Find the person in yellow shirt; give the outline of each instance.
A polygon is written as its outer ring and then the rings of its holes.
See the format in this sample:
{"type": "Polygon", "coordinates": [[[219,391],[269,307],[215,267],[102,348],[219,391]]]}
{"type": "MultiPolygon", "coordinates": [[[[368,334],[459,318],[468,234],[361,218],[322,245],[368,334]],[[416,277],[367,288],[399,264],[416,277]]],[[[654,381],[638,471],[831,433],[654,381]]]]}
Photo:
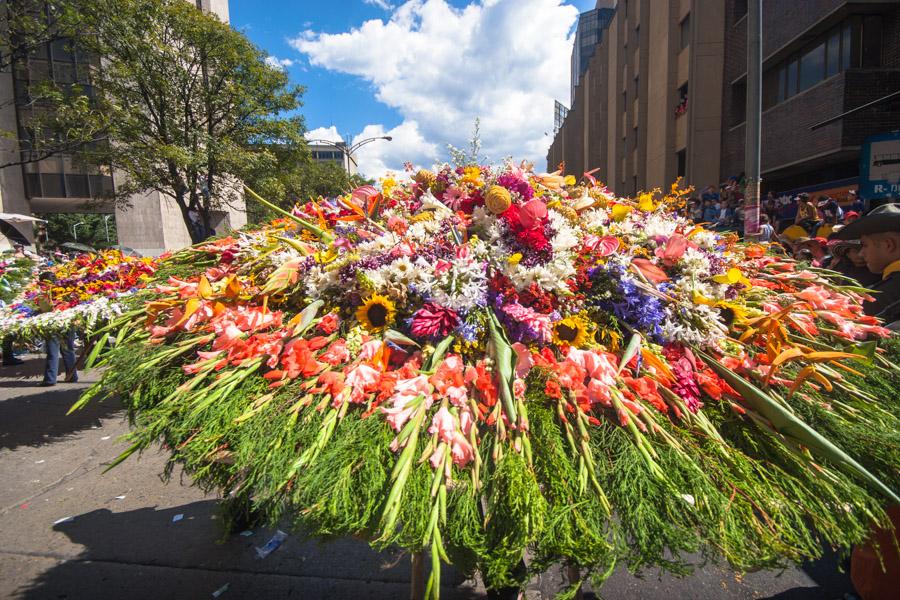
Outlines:
{"type": "Polygon", "coordinates": [[[864,308],[866,314],[880,316],[888,325],[900,319],[900,204],[886,204],[873,209],[870,213],[848,225],[832,236],[837,239],[848,240],[859,239],[861,243],[860,256],[865,259],[867,267],[870,271],[881,275],[881,279],[870,287],[874,292],[874,301],[865,303],[864,308]]]}

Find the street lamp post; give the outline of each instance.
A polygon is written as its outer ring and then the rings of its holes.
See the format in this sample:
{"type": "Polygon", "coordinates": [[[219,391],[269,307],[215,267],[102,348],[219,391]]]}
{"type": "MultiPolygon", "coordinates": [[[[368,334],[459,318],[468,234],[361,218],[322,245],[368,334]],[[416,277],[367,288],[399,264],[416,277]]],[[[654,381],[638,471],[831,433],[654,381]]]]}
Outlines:
{"type": "Polygon", "coordinates": [[[109,236],[108,223],[109,218],[113,216],[114,215],[108,214],[104,216],[104,221],[105,229],[106,241],[109,242],[110,240],[109,236]]]}
{"type": "Polygon", "coordinates": [[[744,232],[745,240],[759,235],[760,199],[761,103],[761,66],[762,62],[761,41],[761,19],[762,13],[761,0],[749,0],[747,24],[748,29],[747,82],[745,142],[745,165],[746,183],[744,232]]]}
{"type": "Polygon", "coordinates": [[[348,147],[346,144],[340,144],[329,140],[321,139],[317,139],[307,140],[308,143],[328,145],[336,148],[342,152],[346,160],[345,168],[349,176],[350,173],[350,164],[352,160],[353,165],[358,166],[358,164],[352,155],[361,147],[372,142],[380,140],[391,141],[393,136],[378,136],[361,140],[348,147]]]}
{"type": "Polygon", "coordinates": [[[77,230],[78,226],[84,225],[86,223],[83,221],[76,223],[73,226],[73,231],[74,241],[77,242],[77,230]]]}

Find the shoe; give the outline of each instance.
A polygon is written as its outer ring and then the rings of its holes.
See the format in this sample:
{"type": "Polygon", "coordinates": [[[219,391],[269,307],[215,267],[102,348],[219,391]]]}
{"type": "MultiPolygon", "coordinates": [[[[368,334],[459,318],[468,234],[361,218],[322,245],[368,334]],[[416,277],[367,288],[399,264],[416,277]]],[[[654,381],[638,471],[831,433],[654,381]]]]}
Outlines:
{"type": "Polygon", "coordinates": [[[79,379],[77,371],[73,370],[72,372],[67,372],[64,381],[67,383],[77,383],[79,379]]]}
{"type": "Polygon", "coordinates": [[[25,361],[18,358],[13,357],[11,358],[3,361],[2,364],[4,366],[12,366],[21,365],[25,363],[25,361]]]}
{"type": "Polygon", "coordinates": [[[43,381],[38,385],[41,387],[49,387],[54,386],[57,384],[54,382],[43,381]]]}

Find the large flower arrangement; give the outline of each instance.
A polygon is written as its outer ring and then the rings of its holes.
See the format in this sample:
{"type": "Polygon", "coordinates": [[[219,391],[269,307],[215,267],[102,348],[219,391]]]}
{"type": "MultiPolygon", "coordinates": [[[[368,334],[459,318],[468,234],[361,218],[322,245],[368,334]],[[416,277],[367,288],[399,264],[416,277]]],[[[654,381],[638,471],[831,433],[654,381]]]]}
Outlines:
{"type": "Polygon", "coordinates": [[[34,261],[27,257],[18,258],[10,256],[8,257],[0,257],[0,303],[5,304],[11,302],[18,296],[21,291],[36,275],[35,271],[36,265],[34,261]]]}
{"type": "Polygon", "coordinates": [[[59,263],[47,269],[53,276],[33,280],[10,305],[0,309],[0,338],[12,336],[23,342],[40,340],[59,335],[73,327],[88,332],[122,312],[121,299],[143,287],[155,270],[155,259],[129,257],[117,250],[106,250],[98,253],[82,254],[71,260],[59,263]]]}
{"type": "Polygon", "coordinates": [[[161,440],[202,486],[222,488],[231,499],[247,499],[271,522],[287,516],[305,531],[320,535],[362,534],[379,547],[392,544],[432,554],[429,594],[438,594],[441,560],[481,574],[489,587],[519,584],[529,571],[562,561],[602,580],[617,562],[682,571],[681,552],[704,551],[745,570],[819,555],[823,543],[842,548],[862,540],[886,500],[897,501],[898,430],[897,370],[874,345],[889,333],[860,309],[866,291],[756,246],[694,226],[678,215],[684,192],[617,198],[592,180],[535,173],[523,164],[495,168],[473,165],[416,172],[409,182],[362,188],[333,202],[309,202],[270,226],[189,249],[163,262],[144,306],[116,320],[103,334],[119,341],[102,359],[110,368],[82,400],[119,393],[129,405],[135,426],[126,456],[161,440]],[[529,570],[521,567],[525,548],[532,550],[529,570]]]}

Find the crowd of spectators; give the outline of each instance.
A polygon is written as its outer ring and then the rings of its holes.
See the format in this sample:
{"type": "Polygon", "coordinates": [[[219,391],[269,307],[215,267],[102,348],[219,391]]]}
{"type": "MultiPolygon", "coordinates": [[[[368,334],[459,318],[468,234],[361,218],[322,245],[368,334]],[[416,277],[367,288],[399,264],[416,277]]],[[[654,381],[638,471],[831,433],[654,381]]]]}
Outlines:
{"type": "MultiPolygon", "coordinates": [[[[880,316],[888,323],[900,324],[900,204],[886,204],[866,214],[866,206],[854,191],[849,191],[849,201],[841,203],[829,195],[801,193],[794,195],[768,193],[760,202],[760,228],[755,240],[775,244],[779,251],[817,268],[823,268],[838,272],[851,282],[878,291],[865,306],[867,313],[880,316]]],[[[733,231],[743,236],[745,215],[744,183],[736,177],[719,186],[707,186],[688,202],[688,212],[693,221],[719,231],[733,231]]]]}

